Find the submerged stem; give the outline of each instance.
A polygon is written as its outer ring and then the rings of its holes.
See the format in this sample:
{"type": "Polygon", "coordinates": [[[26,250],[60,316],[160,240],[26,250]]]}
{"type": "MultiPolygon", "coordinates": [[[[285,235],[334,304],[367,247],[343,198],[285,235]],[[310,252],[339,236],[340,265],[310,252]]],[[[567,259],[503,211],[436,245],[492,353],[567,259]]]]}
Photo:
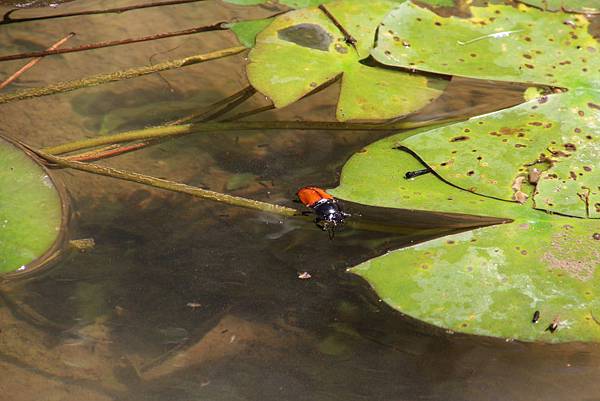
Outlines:
{"type": "MultiPolygon", "coordinates": [[[[35,66],[40,60],[41,62],[42,57],[35,57],[13,74],[4,81],[0,83],[0,89],[2,89],[9,85],[24,73],[28,70],[35,66]]],[[[63,44],[76,34],[72,32],[67,35],[49,47],[47,51],[55,51],[63,44]]]]}
{"type": "Polygon", "coordinates": [[[212,52],[164,62],[150,66],[136,67],[107,74],[100,74],[77,80],[61,82],[44,87],[26,89],[9,93],[4,95],[0,95],[0,104],[32,98],[67,92],[82,88],[96,86],[106,83],[119,81],[138,77],[162,71],[169,70],[217,59],[240,53],[248,49],[242,46],[238,46],[212,52]]]}
{"type": "Polygon", "coordinates": [[[154,127],[76,141],[43,149],[44,152],[56,155],[94,147],[126,142],[170,137],[202,132],[256,130],[279,130],[292,129],[299,130],[368,131],[390,131],[416,128],[446,122],[460,120],[458,119],[449,119],[451,120],[439,121],[397,122],[390,124],[354,123],[303,121],[249,121],[227,122],[210,122],[154,127]]]}
{"type": "Polygon", "coordinates": [[[87,163],[69,160],[63,157],[58,157],[42,151],[28,148],[37,155],[48,162],[61,166],[91,173],[146,185],[175,192],[184,193],[200,198],[236,206],[252,209],[284,216],[295,216],[301,213],[295,209],[245,198],[229,195],[163,179],[133,172],[87,163]]]}
{"type": "Polygon", "coordinates": [[[189,115],[168,123],[165,125],[177,125],[190,122],[194,120],[207,121],[216,116],[221,115],[221,112],[227,112],[231,106],[235,105],[235,106],[239,105],[240,100],[244,101],[255,94],[256,90],[251,86],[249,85],[241,90],[229,96],[214,103],[204,110],[200,112],[189,115]]]}

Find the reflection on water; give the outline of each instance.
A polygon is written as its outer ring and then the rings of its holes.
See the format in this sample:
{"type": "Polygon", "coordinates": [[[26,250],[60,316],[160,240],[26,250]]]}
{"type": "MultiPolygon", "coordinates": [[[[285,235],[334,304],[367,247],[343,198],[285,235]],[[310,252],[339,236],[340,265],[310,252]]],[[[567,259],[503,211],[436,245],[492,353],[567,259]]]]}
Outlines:
{"type": "MultiPolygon", "coordinates": [[[[347,267],[389,250],[441,234],[444,230],[432,230],[431,217],[383,212],[381,219],[403,221],[402,231],[391,233],[346,229],[331,241],[308,221],[287,220],[70,171],[55,173],[66,182],[76,211],[70,238],[94,238],[94,249],[70,252],[50,272],[5,290],[0,308],[0,399],[39,400],[523,400],[597,399],[600,349],[593,345],[536,345],[447,333],[399,314],[383,304],[362,280],[345,272],[347,267]],[[311,279],[299,279],[302,272],[310,272],[311,279]]],[[[340,167],[351,154],[385,134],[286,132],[219,133],[185,137],[104,163],[276,203],[290,205],[298,187],[313,184],[326,187],[336,184],[340,167]]],[[[236,92],[245,85],[241,56],[93,89],[1,106],[0,133],[40,146],[93,136],[98,132],[142,127],[179,116],[236,92]]],[[[273,11],[203,3],[119,15],[19,24],[4,28],[0,43],[5,53],[43,48],[72,29],[79,34],[71,45],[179,29],[225,19],[259,17],[273,11]]],[[[227,33],[208,34],[48,58],[14,84],[12,90],[153,62],[203,52],[235,43],[227,33]]],[[[455,79],[448,94],[413,119],[478,114],[519,102],[520,88],[455,79]]],[[[334,86],[285,110],[262,114],[254,119],[330,119],[338,87],[334,86]]],[[[61,11],[115,5],[111,2],[95,0],[61,5],[61,11]]],[[[16,70],[23,62],[0,63],[2,76],[16,70]]],[[[347,204],[348,212],[369,214],[368,208],[347,204]]],[[[255,95],[247,109],[263,105],[265,100],[255,95]]]]}

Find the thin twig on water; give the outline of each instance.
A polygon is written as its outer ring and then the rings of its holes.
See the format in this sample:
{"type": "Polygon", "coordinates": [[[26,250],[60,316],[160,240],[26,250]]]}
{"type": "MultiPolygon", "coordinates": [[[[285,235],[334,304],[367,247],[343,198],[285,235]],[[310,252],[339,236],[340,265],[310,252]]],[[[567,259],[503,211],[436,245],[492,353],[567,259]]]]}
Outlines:
{"type": "Polygon", "coordinates": [[[44,51],[40,51],[0,56],[0,62],[5,61],[36,57],[45,57],[51,55],[61,54],[84,51],[108,47],[111,47],[142,42],[157,40],[165,38],[189,35],[204,32],[224,30],[229,30],[225,26],[226,22],[220,22],[211,25],[196,27],[184,30],[156,34],[135,38],[130,38],[119,40],[98,42],[83,45],[75,47],[58,49],[52,48],[44,51]]]}
{"type": "Polygon", "coordinates": [[[189,3],[203,1],[205,0],[170,0],[168,1],[147,3],[115,8],[105,9],[101,9],[67,13],[43,16],[23,18],[11,18],[11,15],[20,9],[13,9],[4,14],[2,21],[0,21],[0,25],[5,24],[18,23],[41,20],[62,18],[75,16],[90,15],[113,13],[122,13],[133,10],[156,7],[189,3]]]}
{"type": "MultiPolygon", "coordinates": [[[[36,57],[30,61],[9,77],[7,79],[0,83],[0,90],[7,86],[28,70],[37,64],[43,57],[36,57]]],[[[75,35],[75,33],[71,32],[66,36],[58,41],[48,48],[48,52],[49,51],[55,50],[75,35]]]]}
{"type": "Polygon", "coordinates": [[[27,99],[72,91],[78,89],[96,86],[102,84],[134,78],[154,73],[183,67],[238,54],[248,49],[242,46],[237,46],[212,52],[164,62],[149,66],[136,67],[107,74],[100,74],[77,80],[61,82],[42,87],[21,90],[9,93],[4,95],[0,95],[0,104],[27,99]]]}

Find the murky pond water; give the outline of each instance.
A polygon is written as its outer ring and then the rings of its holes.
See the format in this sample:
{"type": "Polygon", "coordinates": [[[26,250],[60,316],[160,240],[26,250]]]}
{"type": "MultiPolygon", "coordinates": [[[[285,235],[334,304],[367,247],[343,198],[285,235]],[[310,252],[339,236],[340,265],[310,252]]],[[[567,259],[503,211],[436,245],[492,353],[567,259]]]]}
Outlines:
{"type": "MultiPolygon", "coordinates": [[[[69,238],[94,238],[96,247],[86,252],[67,252],[48,273],[9,286],[0,302],[0,399],[5,400],[444,400],[595,400],[600,389],[599,347],[587,344],[552,345],[529,344],[447,333],[404,316],[383,304],[364,281],[345,272],[345,268],[392,249],[425,239],[432,232],[413,228],[418,223],[432,226],[435,220],[422,215],[389,215],[408,226],[400,235],[345,231],[331,241],[311,224],[286,220],[106,178],[66,170],[54,172],[67,185],[73,209],[69,238]],[[310,272],[310,280],[297,278],[304,271],[310,272]]],[[[358,132],[248,131],[191,135],[103,162],[113,166],[289,206],[297,188],[309,184],[334,186],[343,163],[356,151],[387,134],[358,132]]],[[[139,128],[171,120],[198,110],[245,87],[243,55],[122,82],[0,106],[0,134],[41,147],[126,129],[139,128]]],[[[38,50],[75,31],[70,46],[178,30],[225,20],[267,16],[273,9],[238,7],[207,1],[124,13],[0,25],[1,54],[38,50]]],[[[229,32],[215,32],[46,58],[6,90],[36,86],[196,54],[237,44],[229,32]]],[[[425,119],[484,113],[519,102],[521,87],[455,79],[450,92],[413,118],[425,119]]],[[[332,120],[338,85],[285,109],[253,116],[254,120],[332,120]]],[[[137,2],[88,0],[64,4],[56,8],[20,10],[11,17],[130,5],[137,2]]],[[[0,63],[1,78],[17,70],[24,61],[0,63]]],[[[248,110],[266,103],[257,94],[244,107],[248,110]]]]}

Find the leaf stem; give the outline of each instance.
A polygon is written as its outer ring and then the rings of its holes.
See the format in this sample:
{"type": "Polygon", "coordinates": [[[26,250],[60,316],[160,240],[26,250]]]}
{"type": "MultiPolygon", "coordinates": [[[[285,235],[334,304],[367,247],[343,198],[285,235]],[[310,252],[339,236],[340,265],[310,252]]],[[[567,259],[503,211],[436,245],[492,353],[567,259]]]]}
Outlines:
{"type": "MultiPolygon", "coordinates": [[[[43,57],[36,57],[31,60],[17,71],[5,80],[0,83],[0,90],[4,88],[14,81],[24,73],[30,69],[38,63],[43,57]]],[[[59,47],[75,35],[76,34],[72,32],[67,35],[49,47],[48,50],[51,51],[59,47]]]]}
{"type": "Polygon", "coordinates": [[[229,56],[240,53],[248,49],[244,46],[237,46],[216,51],[204,54],[195,55],[179,59],[166,61],[155,65],[149,66],[135,67],[128,69],[106,74],[100,74],[77,80],[65,81],[49,85],[45,87],[32,88],[13,92],[0,96],[0,104],[27,99],[72,91],[77,89],[91,87],[111,82],[119,81],[138,77],[162,71],[180,68],[186,66],[196,64],[229,56]]]}
{"type": "Polygon", "coordinates": [[[223,30],[229,29],[223,26],[227,22],[220,22],[211,25],[201,26],[183,30],[171,32],[167,32],[135,38],[130,38],[111,41],[107,41],[85,44],[80,46],[60,49],[52,48],[44,51],[40,51],[0,56],[0,62],[5,61],[37,57],[45,57],[51,55],[61,54],[84,51],[108,47],[111,47],[142,42],[151,41],[165,38],[189,35],[203,32],[223,30]]]}
{"type": "Polygon", "coordinates": [[[275,106],[272,104],[260,107],[254,109],[239,113],[233,116],[227,118],[221,121],[227,122],[236,121],[254,115],[267,111],[275,109],[275,106]]]}
{"type": "Polygon", "coordinates": [[[175,192],[184,193],[200,198],[227,204],[261,211],[289,217],[302,214],[295,209],[250,199],[229,195],[163,179],[133,172],[87,163],[69,160],[63,157],[55,156],[43,151],[27,148],[46,161],[62,167],[70,168],[90,173],[114,178],[146,185],[175,192]]]}
{"type": "Polygon", "coordinates": [[[457,118],[443,121],[396,122],[391,124],[353,123],[333,122],[304,121],[247,121],[225,122],[209,122],[168,126],[160,126],[81,140],[55,146],[43,148],[44,152],[56,155],[106,145],[134,141],[171,137],[202,132],[229,131],[258,130],[281,130],[292,129],[296,130],[335,131],[392,131],[416,128],[439,123],[461,120],[457,118]]]}
{"type": "Polygon", "coordinates": [[[248,97],[253,95],[256,91],[252,86],[249,85],[241,90],[229,96],[214,103],[204,110],[200,112],[189,115],[170,122],[164,125],[177,125],[190,122],[194,120],[205,121],[209,119],[211,115],[215,114],[232,103],[237,101],[241,98],[247,99],[248,97]]]}
{"type": "Polygon", "coordinates": [[[7,24],[41,20],[62,18],[75,16],[90,15],[113,13],[122,13],[133,10],[163,6],[168,5],[175,5],[203,1],[205,0],[171,0],[167,1],[147,3],[115,8],[105,9],[100,9],[77,12],[59,14],[25,18],[10,18],[11,14],[20,9],[13,9],[4,14],[2,21],[0,21],[0,25],[7,24]]]}

